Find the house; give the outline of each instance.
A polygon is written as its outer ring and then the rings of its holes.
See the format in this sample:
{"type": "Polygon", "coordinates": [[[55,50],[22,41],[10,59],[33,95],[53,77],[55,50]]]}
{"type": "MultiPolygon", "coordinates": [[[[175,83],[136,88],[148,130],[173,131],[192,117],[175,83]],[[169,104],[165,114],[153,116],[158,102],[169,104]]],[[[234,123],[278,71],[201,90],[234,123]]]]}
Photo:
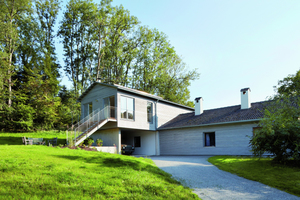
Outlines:
{"type": "Polygon", "coordinates": [[[77,145],[87,137],[91,137],[95,140],[99,138],[103,140],[103,146],[111,146],[115,145],[120,153],[121,144],[130,144],[136,147],[134,154],[143,155],[250,155],[249,141],[258,122],[263,116],[263,111],[265,106],[265,102],[250,103],[250,88],[241,89],[241,105],[227,107],[208,110],[203,110],[203,102],[201,97],[195,99],[195,109],[189,107],[165,100],[162,98],[145,92],[121,86],[116,84],[112,85],[99,82],[94,82],[78,99],[81,103],[81,121],[75,129],[75,144],[77,145]]]}
{"type": "Polygon", "coordinates": [[[144,92],[122,86],[116,84],[112,85],[99,82],[94,82],[78,99],[81,103],[81,121],[77,127],[75,127],[75,136],[76,140],[75,145],[79,144],[87,137],[91,137],[95,140],[99,138],[103,140],[103,146],[116,146],[119,153],[121,150],[121,144],[130,144],[135,146],[135,154],[156,155],[160,155],[159,136],[158,128],[180,114],[192,112],[195,110],[189,107],[165,100],[163,98],[144,92]]]}

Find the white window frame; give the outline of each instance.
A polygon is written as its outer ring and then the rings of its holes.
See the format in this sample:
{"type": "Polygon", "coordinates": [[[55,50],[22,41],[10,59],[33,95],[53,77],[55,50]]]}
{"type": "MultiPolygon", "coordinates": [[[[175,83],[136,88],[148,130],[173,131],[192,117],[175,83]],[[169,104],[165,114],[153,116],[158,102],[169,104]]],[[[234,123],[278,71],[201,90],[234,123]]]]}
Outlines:
{"type": "Polygon", "coordinates": [[[121,119],[125,120],[129,120],[134,121],[135,119],[135,98],[126,96],[121,95],[123,96],[120,96],[120,111],[121,111],[120,115],[121,119]],[[129,105],[128,106],[128,101],[127,101],[128,99],[132,99],[133,104],[132,107],[134,109],[130,110],[128,109],[129,105]],[[126,104],[126,108],[123,108],[122,105],[122,98],[126,98],[126,104]],[[129,117],[128,113],[131,113],[132,111],[132,119],[130,118],[129,117]],[[123,113],[122,115],[123,112],[123,110],[126,116],[124,117],[123,113]]]}
{"type": "Polygon", "coordinates": [[[146,107],[147,111],[147,122],[151,124],[153,123],[153,104],[154,106],[153,102],[149,102],[148,100],[147,105],[147,109],[146,107]],[[148,111],[148,107],[149,103],[151,105],[151,109],[149,113],[148,111]]]}

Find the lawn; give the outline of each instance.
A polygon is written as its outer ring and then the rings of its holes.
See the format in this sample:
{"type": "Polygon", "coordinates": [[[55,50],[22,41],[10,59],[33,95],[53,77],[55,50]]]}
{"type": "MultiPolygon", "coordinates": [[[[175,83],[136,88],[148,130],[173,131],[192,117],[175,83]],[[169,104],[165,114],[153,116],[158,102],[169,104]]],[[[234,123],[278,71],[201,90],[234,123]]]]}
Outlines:
{"type": "Polygon", "coordinates": [[[270,186],[298,196],[300,196],[300,166],[296,167],[292,167],[276,164],[273,163],[271,158],[261,158],[261,159],[250,157],[245,157],[223,156],[216,156],[208,158],[208,161],[216,166],[220,169],[254,181],[257,181],[270,186]]]}
{"type": "Polygon", "coordinates": [[[170,177],[171,175],[161,170],[149,159],[98,152],[93,152],[81,150],[37,145],[0,145],[0,199],[199,199],[196,194],[192,193],[191,189],[184,187],[178,182],[170,177]]]}
{"type": "Polygon", "coordinates": [[[43,131],[27,133],[1,133],[0,131],[0,145],[6,145],[4,144],[13,145],[22,145],[22,137],[37,138],[43,138],[44,140],[48,140],[52,139],[56,137],[58,138],[58,144],[66,145],[66,132],[64,131],[57,131],[53,130],[55,131],[43,131]]]}

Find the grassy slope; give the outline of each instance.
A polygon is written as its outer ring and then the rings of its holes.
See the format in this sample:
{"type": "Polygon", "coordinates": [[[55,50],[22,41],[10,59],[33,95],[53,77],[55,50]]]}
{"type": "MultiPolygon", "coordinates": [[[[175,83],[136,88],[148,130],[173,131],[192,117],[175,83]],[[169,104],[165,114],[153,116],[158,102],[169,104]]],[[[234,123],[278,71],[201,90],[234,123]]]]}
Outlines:
{"type": "Polygon", "coordinates": [[[155,166],[150,159],[139,158],[99,152],[90,152],[82,150],[78,150],[62,149],[57,147],[16,145],[12,146],[8,145],[0,145],[0,199],[86,199],[187,199],[199,199],[196,195],[192,193],[190,189],[184,187],[171,178],[170,174],[166,173],[155,166]]]}
{"type": "Polygon", "coordinates": [[[287,192],[295,195],[300,196],[300,168],[291,167],[280,165],[275,165],[271,162],[271,158],[260,158],[262,159],[246,157],[222,156],[209,157],[208,161],[215,165],[220,169],[237,175],[251,180],[257,181],[270,186],[287,192]]]}
{"type": "Polygon", "coordinates": [[[48,140],[52,139],[56,137],[58,138],[58,144],[66,145],[66,132],[64,131],[38,131],[40,132],[22,133],[0,133],[0,145],[6,145],[4,144],[13,145],[22,145],[22,137],[37,138],[43,138],[44,140],[48,140]]]}

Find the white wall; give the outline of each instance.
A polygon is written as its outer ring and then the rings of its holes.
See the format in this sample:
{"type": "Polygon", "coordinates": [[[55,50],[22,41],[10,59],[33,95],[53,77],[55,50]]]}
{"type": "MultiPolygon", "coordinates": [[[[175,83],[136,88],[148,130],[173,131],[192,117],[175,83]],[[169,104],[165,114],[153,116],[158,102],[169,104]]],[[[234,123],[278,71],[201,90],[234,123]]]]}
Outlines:
{"type": "Polygon", "coordinates": [[[258,126],[254,123],[249,123],[247,124],[240,124],[217,126],[212,126],[192,128],[177,129],[167,130],[163,130],[159,131],[160,149],[160,154],[163,155],[252,155],[249,145],[250,137],[253,135],[252,128],[258,126]],[[216,147],[205,147],[204,138],[204,132],[215,132],[215,139],[216,147]]]}
{"type": "Polygon", "coordinates": [[[95,143],[92,145],[96,145],[96,140],[100,138],[103,142],[103,146],[112,146],[116,145],[119,153],[120,151],[120,142],[121,144],[120,137],[120,130],[117,128],[113,129],[101,130],[96,131],[94,134],[93,133],[90,137],[94,139],[95,143]]]}

